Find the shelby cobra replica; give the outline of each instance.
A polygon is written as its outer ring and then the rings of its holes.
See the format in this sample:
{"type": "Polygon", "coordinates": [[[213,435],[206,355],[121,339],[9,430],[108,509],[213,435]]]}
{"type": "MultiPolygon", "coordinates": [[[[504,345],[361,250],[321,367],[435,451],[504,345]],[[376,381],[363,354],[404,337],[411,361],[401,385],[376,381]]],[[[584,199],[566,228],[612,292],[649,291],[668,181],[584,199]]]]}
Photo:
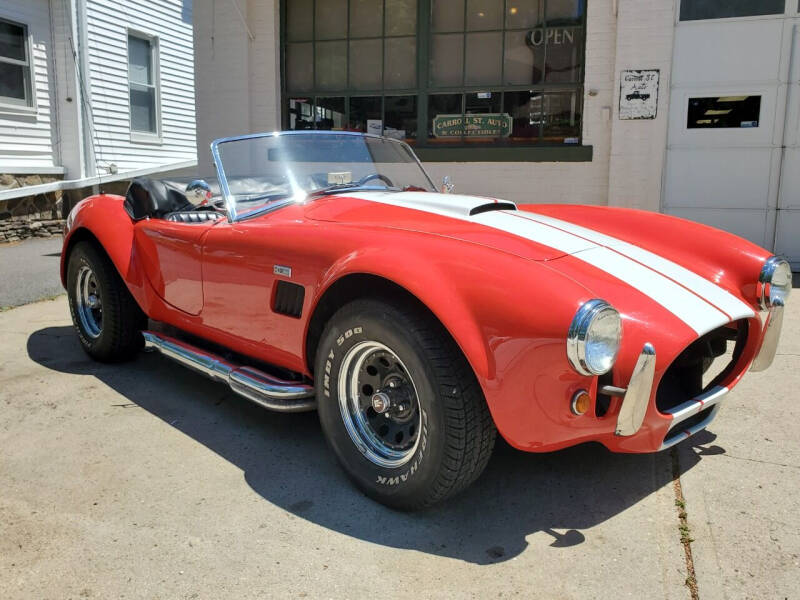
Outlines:
{"type": "Polygon", "coordinates": [[[200,179],[185,187],[152,180],[134,180],[125,197],[99,194],[82,200],[68,215],[61,270],[77,335],[87,354],[100,361],[128,360],[146,345],[270,409],[285,411],[317,410],[324,434],[347,474],[369,497],[405,510],[429,506],[465,488],[481,474],[491,454],[497,431],[517,449],[542,453],[593,440],[616,452],[652,452],[666,449],[709,425],[729,391],[748,370],[763,370],[774,360],[785,302],[792,287],[788,263],[736,236],[678,218],[632,210],[584,206],[524,205],[493,199],[438,192],[407,144],[386,138],[341,132],[287,132],[220,139],[211,145],[218,176],[213,187],[200,179]]]}

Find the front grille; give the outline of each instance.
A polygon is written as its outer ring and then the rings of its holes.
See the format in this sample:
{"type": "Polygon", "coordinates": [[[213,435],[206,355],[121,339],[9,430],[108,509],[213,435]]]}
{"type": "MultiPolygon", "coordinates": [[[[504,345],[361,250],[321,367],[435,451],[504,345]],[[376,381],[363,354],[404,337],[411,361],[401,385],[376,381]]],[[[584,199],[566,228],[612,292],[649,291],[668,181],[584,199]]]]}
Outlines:
{"type": "Polygon", "coordinates": [[[656,405],[659,411],[666,413],[677,406],[702,394],[723,382],[732,373],[747,341],[748,321],[743,319],[723,326],[706,334],[687,347],[673,362],[662,377],[656,396],[656,405]]]}

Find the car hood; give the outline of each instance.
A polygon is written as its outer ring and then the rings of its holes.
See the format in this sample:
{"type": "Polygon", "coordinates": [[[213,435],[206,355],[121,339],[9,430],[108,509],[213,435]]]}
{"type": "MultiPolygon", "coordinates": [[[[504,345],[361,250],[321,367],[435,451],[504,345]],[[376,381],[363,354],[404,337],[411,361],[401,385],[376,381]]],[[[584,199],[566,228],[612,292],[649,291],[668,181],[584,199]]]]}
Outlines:
{"type": "Polygon", "coordinates": [[[511,203],[490,198],[415,192],[367,192],[327,198],[308,206],[307,216],[312,219],[380,228],[396,228],[449,237],[489,247],[535,261],[555,261],[553,267],[597,293],[623,305],[632,292],[649,298],[680,318],[699,335],[733,320],[753,317],[755,313],[742,294],[742,277],[755,279],[765,251],[735,236],[700,225],[657,214],[601,207],[526,205],[519,210],[511,203]]]}
{"type": "Polygon", "coordinates": [[[597,244],[574,236],[560,244],[554,245],[552,238],[555,231],[552,227],[531,221],[523,211],[518,211],[513,203],[485,197],[418,192],[364,192],[325,197],[310,205],[305,215],[310,219],[371,227],[399,229],[438,235],[486,246],[531,260],[546,261],[594,248],[597,244]]]}

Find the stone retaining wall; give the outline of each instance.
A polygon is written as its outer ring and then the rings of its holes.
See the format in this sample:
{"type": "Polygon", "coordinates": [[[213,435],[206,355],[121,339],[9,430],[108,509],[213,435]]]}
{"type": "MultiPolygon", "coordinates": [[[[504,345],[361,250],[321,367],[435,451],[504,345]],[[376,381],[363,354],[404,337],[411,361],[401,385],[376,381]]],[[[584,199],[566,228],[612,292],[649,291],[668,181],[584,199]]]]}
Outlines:
{"type": "MultiPolygon", "coordinates": [[[[10,199],[0,201],[0,244],[20,241],[32,237],[48,237],[62,234],[66,217],[69,211],[77,202],[93,193],[93,187],[89,187],[65,192],[59,191],[10,199]]],[[[0,174],[0,191],[59,181],[61,177],[53,176],[0,174]]],[[[126,180],[102,184],[103,193],[124,195],[129,182],[126,180]]]]}
{"type": "Polygon", "coordinates": [[[0,244],[20,241],[27,238],[34,237],[48,238],[54,235],[63,235],[65,220],[61,219],[31,219],[24,217],[12,217],[12,218],[0,221],[0,244]]]}

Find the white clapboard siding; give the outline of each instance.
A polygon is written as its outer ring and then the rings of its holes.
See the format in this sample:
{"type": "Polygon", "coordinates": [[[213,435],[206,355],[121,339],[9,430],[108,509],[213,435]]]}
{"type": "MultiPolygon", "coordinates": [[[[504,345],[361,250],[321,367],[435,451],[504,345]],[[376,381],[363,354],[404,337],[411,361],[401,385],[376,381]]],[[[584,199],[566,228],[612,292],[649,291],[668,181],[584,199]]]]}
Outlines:
{"type": "Polygon", "coordinates": [[[56,167],[58,160],[54,153],[54,139],[56,135],[52,110],[53,105],[50,66],[52,58],[52,40],[50,24],[50,8],[48,0],[2,0],[0,4],[0,17],[27,25],[29,36],[32,40],[33,76],[34,93],[36,98],[36,112],[21,113],[0,104],[0,173],[14,173],[16,169],[56,167]]]}
{"type": "Polygon", "coordinates": [[[95,136],[95,153],[100,172],[113,163],[122,171],[196,159],[193,41],[192,23],[186,17],[191,14],[191,0],[87,0],[87,33],[89,50],[91,105],[95,136]],[[127,38],[129,29],[158,38],[161,120],[161,143],[132,142],[129,113],[127,38]]]}

